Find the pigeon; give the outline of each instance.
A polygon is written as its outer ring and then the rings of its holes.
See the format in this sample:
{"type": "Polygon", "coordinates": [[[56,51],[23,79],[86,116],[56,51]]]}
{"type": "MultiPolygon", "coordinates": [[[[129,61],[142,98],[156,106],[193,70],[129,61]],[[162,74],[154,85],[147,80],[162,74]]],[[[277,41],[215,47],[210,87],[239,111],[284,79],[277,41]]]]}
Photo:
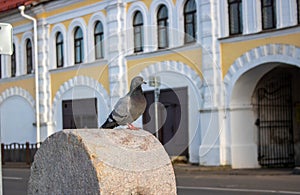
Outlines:
{"type": "Polygon", "coordinates": [[[141,129],[136,127],[131,123],[133,122],[139,118],[144,112],[146,108],[146,103],[147,105],[146,99],[143,93],[141,85],[146,83],[142,77],[141,76],[137,76],[132,79],[130,87],[130,91],[123,97],[119,99],[111,113],[109,115],[107,119],[101,127],[101,128],[108,129],[112,129],[118,126],[127,125],[129,130],[136,130],[141,129]]]}

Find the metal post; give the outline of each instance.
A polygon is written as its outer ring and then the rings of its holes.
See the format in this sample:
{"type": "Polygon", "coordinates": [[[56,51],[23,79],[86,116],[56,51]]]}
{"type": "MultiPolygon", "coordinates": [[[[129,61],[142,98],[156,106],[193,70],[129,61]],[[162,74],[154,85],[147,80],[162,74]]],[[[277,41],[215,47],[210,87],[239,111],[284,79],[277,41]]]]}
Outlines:
{"type": "Polygon", "coordinates": [[[19,6],[19,9],[22,16],[28,19],[33,21],[34,41],[34,50],[35,72],[35,84],[36,106],[36,139],[37,143],[40,143],[40,119],[39,114],[40,116],[39,105],[39,80],[38,61],[38,51],[37,32],[37,20],[34,18],[24,13],[25,7],[26,6],[19,6]]]}
{"type": "Polygon", "coordinates": [[[4,194],[3,193],[3,183],[2,179],[3,181],[2,170],[2,163],[3,159],[1,158],[3,158],[2,153],[2,131],[1,124],[2,126],[1,119],[2,119],[1,116],[1,109],[0,112],[0,135],[1,151],[0,160],[1,164],[0,171],[0,195],[4,194]]]}
{"type": "Polygon", "coordinates": [[[158,115],[158,106],[160,91],[158,87],[156,85],[154,93],[155,107],[155,132],[156,138],[160,139],[159,138],[158,129],[159,128],[158,115]]]}
{"type": "Polygon", "coordinates": [[[158,113],[158,106],[160,91],[159,87],[161,83],[160,82],[160,77],[154,76],[153,76],[149,78],[150,82],[149,81],[149,86],[154,87],[155,87],[154,94],[154,104],[155,108],[154,106],[155,112],[155,134],[156,138],[160,139],[159,138],[159,134],[158,132],[159,128],[158,113]]]}

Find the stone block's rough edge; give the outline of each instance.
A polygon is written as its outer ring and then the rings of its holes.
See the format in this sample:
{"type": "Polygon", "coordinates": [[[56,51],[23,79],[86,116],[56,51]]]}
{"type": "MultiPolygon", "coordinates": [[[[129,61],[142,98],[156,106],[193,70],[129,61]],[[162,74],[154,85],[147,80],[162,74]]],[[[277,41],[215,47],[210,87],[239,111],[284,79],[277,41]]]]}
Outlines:
{"type": "Polygon", "coordinates": [[[144,131],[116,130],[94,129],[78,129],[74,130],[64,130],[51,136],[46,140],[38,151],[31,169],[31,175],[29,183],[28,194],[105,194],[176,194],[176,184],[174,171],[169,157],[160,143],[154,136],[149,133],[144,131]]]}

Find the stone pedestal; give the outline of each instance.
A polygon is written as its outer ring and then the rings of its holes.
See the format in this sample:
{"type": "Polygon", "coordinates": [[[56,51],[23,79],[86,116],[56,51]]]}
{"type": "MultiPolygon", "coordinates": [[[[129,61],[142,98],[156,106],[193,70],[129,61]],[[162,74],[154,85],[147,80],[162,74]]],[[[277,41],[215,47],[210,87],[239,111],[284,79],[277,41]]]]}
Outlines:
{"type": "Polygon", "coordinates": [[[168,155],[158,140],[148,132],[142,130],[136,131],[121,129],[105,130],[107,129],[79,129],[75,130],[64,130],[54,134],[47,139],[45,141],[37,152],[31,168],[31,174],[28,189],[28,194],[113,194],[123,195],[143,194],[152,195],[161,194],[176,194],[176,185],[174,171],[168,155]]]}

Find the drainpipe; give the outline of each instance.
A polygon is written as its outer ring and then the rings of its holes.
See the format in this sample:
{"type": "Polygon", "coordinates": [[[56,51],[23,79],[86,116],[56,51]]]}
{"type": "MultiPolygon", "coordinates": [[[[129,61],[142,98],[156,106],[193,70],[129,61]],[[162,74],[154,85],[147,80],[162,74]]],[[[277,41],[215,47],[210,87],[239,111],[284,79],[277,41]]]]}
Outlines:
{"type": "Polygon", "coordinates": [[[38,61],[38,51],[37,32],[37,20],[34,18],[24,13],[25,7],[26,6],[19,6],[19,8],[20,12],[23,17],[33,21],[34,40],[34,51],[35,77],[35,83],[36,91],[35,89],[36,101],[36,138],[37,144],[39,147],[40,139],[40,120],[39,101],[39,80],[38,61]]]}

